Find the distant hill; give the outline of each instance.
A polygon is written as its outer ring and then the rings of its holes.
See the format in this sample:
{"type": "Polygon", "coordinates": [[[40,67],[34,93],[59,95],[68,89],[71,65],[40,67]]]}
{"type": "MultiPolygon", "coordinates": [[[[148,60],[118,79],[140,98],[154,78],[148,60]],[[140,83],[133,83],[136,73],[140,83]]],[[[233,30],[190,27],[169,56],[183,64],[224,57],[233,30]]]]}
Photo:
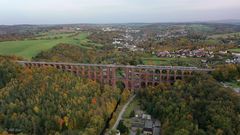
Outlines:
{"type": "Polygon", "coordinates": [[[225,19],[227,20],[222,20],[208,21],[211,23],[219,23],[230,24],[234,24],[237,25],[235,24],[240,25],[240,19],[225,19]]]}

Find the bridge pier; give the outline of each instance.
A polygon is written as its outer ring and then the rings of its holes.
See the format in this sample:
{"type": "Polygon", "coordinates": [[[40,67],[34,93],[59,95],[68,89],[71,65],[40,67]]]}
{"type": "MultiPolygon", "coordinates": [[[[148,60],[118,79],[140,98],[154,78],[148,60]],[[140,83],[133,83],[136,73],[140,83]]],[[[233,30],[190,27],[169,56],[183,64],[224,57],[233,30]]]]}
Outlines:
{"type": "Polygon", "coordinates": [[[151,76],[151,85],[154,86],[155,80],[155,70],[153,69],[151,69],[151,73],[152,71],[151,76]]]}
{"type": "Polygon", "coordinates": [[[83,79],[84,77],[85,79],[85,67],[84,66],[80,67],[82,68],[81,74],[83,79]]]}
{"type": "Polygon", "coordinates": [[[94,67],[94,81],[97,81],[97,69],[98,68],[94,67]]]}
{"type": "Polygon", "coordinates": [[[76,75],[79,76],[80,76],[80,72],[78,67],[76,67],[76,75]]]}
{"type": "Polygon", "coordinates": [[[174,70],[174,81],[178,80],[177,79],[177,70],[174,70]]]}
{"type": "Polygon", "coordinates": [[[134,89],[134,83],[135,75],[134,70],[135,69],[131,68],[131,81],[130,79],[131,83],[131,91],[135,90],[134,89]]]}
{"type": "Polygon", "coordinates": [[[170,79],[170,70],[167,70],[167,80],[169,83],[170,79]]]}
{"type": "Polygon", "coordinates": [[[116,68],[114,66],[112,69],[112,84],[113,88],[116,88],[116,68]]]}
{"type": "Polygon", "coordinates": [[[124,81],[125,85],[125,89],[129,89],[128,81],[129,79],[129,68],[127,68],[129,67],[125,68],[125,77],[124,81]]]}
{"type": "Polygon", "coordinates": [[[92,79],[91,74],[91,68],[92,67],[88,66],[88,72],[87,70],[88,74],[88,79],[92,79]]]}
{"type": "Polygon", "coordinates": [[[184,79],[184,72],[186,72],[182,70],[181,73],[181,79],[184,79]]]}
{"type": "Polygon", "coordinates": [[[100,67],[99,76],[99,81],[102,86],[103,84],[103,67],[100,67]]]}
{"type": "Polygon", "coordinates": [[[161,84],[162,81],[162,70],[160,70],[160,75],[159,78],[161,84]]]}
{"type": "Polygon", "coordinates": [[[192,71],[189,71],[189,75],[192,75],[192,71]]]}
{"type": "Polygon", "coordinates": [[[107,73],[106,71],[107,79],[106,79],[108,86],[110,83],[110,69],[111,68],[107,67],[107,73]]]}
{"type": "Polygon", "coordinates": [[[145,76],[145,88],[148,84],[148,73],[147,75],[146,70],[144,70],[145,76]]]}

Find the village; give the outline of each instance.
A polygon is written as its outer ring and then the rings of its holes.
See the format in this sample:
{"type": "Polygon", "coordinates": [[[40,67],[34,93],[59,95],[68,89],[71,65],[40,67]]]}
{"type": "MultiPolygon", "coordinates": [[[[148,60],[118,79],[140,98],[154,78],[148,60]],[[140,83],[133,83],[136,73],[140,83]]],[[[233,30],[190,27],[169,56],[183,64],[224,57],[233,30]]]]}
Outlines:
{"type": "MultiPolygon", "coordinates": [[[[213,58],[217,55],[225,55],[229,54],[233,57],[225,60],[225,63],[232,64],[230,63],[235,64],[240,63],[240,53],[232,53],[228,51],[221,51],[217,52],[217,53],[212,51],[208,51],[203,48],[199,49],[192,50],[188,49],[182,49],[175,51],[170,52],[168,51],[161,51],[151,53],[154,54],[158,57],[161,58],[206,58],[201,60],[203,61],[201,62],[206,63],[208,58],[213,58]]],[[[223,57],[221,56],[220,56],[221,58],[223,57]]]]}
{"type": "MultiPolygon", "coordinates": [[[[203,48],[194,50],[186,49],[182,49],[175,51],[170,52],[168,51],[162,51],[156,52],[156,56],[159,57],[166,57],[173,58],[180,57],[184,58],[189,57],[195,57],[200,58],[207,57],[212,58],[214,57],[214,53],[211,51],[207,51],[203,48]]],[[[155,53],[154,51],[153,53],[155,53]]]]}

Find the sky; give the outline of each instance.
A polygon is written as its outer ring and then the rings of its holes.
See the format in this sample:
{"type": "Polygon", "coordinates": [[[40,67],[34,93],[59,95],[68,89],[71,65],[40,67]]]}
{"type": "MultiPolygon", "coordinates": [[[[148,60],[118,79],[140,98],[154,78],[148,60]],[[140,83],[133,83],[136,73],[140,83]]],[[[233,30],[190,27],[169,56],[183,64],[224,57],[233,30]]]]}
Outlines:
{"type": "Polygon", "coordinates": [[[235,19],[240,19],[240,0],[0,0],[0,25],[3,24],[55,24],[78,23],[130,23],[137,22],[141,23],[162,22],[179,22],[202,21],[220,20],[235,19]]]}

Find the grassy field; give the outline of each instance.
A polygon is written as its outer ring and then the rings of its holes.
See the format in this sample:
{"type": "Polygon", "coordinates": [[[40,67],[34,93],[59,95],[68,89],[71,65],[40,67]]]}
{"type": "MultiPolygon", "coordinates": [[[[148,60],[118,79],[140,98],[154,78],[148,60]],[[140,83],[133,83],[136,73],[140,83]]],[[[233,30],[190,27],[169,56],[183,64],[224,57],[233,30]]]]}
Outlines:
{"type": "MultiPolygon", "coordinates": [[[[69,34],[64,34],[60,33],[62,34],[55,34],[57,35],[49,34],[49,38],[52,38],[50,39],[44,39],[30,40],[14,41],[0,42],[0,55],[14,55],[22,57],[26,59],[30,59],[35,56],[42,51],[50,49],[60,43],[65,43],[79,46],[83,48],[90,49],[94,46],[99,47],[103,46],[98,44],[92,43],[87,38],[88,34],[86,33],[81,33],[71,37],[69,34]],[[61,38],[57,38],[55,39],[51,37],[58,37],[61,36],[61,38]]],[[[43,37],[41,38],[47,38],[45,37],[47,36],[43,37]]]]}
{"type": "Polygon", "coordinates": [[[227,84],[233,88],[240,88],[240,83],[236,81],[231,82],[225,83],[227,84]]]}
{"type": "Polygon", "coordinates": [[[229,49],[229,51],[236,53],[240,53],[240,48],[237,48],[233,49],[229,49]]]}
{"type": "Polygon", "coordinates": [[[67,37],[72,35],[76,33],[74,32],[69,33],[71,32],[68,33],[62,33],[58,32],[60,33],[54,32],[44,32],[46,33],[41,33],[37,35],[37,39],[52,38],[56,38],[67,37]]]}
{"type": "Polygon", "coordinates": [[[190,29],[191,29],[196,32],[206,32],[213,31],[213,28],[211,27],[199,24],[192,24],[194,25],[190,25],[189,28],[190,29]]]}
{"type": "Polygon", "coordinates": [[[163,65],[161,66],[169,65],[167,66],[172,65],[172,66],[179,65],[184,65],[193,66],[197,66],[201,64],[201,59],[199,58],[161,58],[154,56],[152,57],[146,58],[142,58],[144,64],[149,65],[163,65]]]}
{"type": "Polygon", "coordinates": [[[138,99],[136,99],[132,101],[127,108],[123,115],[124,118],[130,118],[130,116],[131,112],[135,110],[135,109],[139,109],[140,108],[139,104],[140,104],[138,99]]]}
{"type": "Polygon", "coordinates": [[[236,32],[238,33],[232,33],[220,34],[216,34],[208,37],[215,39],[219,38],[223,38],[234,37],[235,36],[240,37],[240,32],[236,32]]]}

